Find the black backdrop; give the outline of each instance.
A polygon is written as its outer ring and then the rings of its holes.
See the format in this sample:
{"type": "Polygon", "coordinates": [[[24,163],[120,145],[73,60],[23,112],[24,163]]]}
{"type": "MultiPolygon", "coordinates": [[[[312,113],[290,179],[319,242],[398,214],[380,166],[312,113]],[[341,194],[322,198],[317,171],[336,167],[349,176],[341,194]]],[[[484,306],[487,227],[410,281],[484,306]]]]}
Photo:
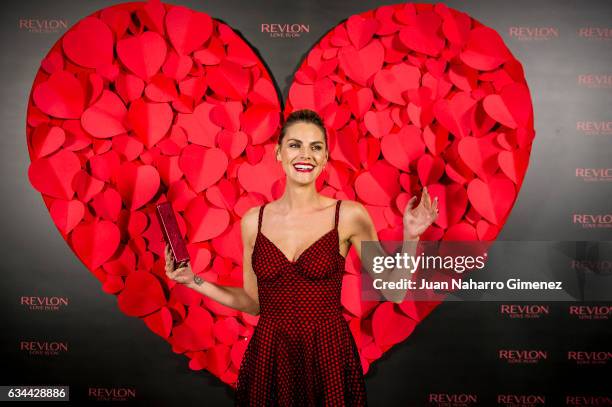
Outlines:
{"type": "MultiPolygon", "coordinates": [[[[171,405],[179,402],[188,405],[231,406],[234,391],[206,371],[189,371],[184,356],[172,353],[167,343],[149,331],[142,321],[119,313],[115,296],[102,294],[99,284],[73,254],[56,230],[39,194],[30,185],[26,176],[29,163],[25,134],[26,105],[33,78],[45,53],[69,27],[88,14],[118,1],[25,1],[4,3],[0,23],[3,57],[0,63],[3,134],[0,138],[2,203],[0,217],[4,238],[0,247],[3,288],[0,344],[4,371],[1,385],[69,384],[71,400],[90,402],[102,399],[101,393],[112,392],[116,404],[171,405]],[[30,341],[60,345],[57,355],[36,355],[25,349],[30,341]],[[61,305],[37,309],[26,304],[30,297],[52,303],[58,299],[61,305]]],[[[612,169],[612,92],[612,4],[608,1],[526,1],[474,0],[445,2],[498,31],[514,55],[522,62],[534,105],[536,135],[526,178],[515,206],[498,240],[612,240],[610,224],[593,224],[578,215],[611,215],[612,169]],[[599,170],[594,179],[584,170],[599,170]]],[[[365,379],[371,406],[612,405],[610,304],[529,303],[544,306],[533,315],[523,309],[516,315],[505,312],[509,304],[450,302],[437,307],[406,341],[394,347],[372,365],[365,379]],[[532,363],[510,363],[500,357],[500,350],[535,350],[539,358],[532,363]],[[567,356],[574,351],[603,352],[601,362],[578,363],[567,356]],[[598,318],[584,319],[569,311],[576,305],[597,305],[598,318]]],[[[295,69],[310,48],[332,27],[349,16],[393,1],[264,1],[260,0],[182,1],[175,2],[207,13],[237,29],[263,57],[285,98],[295,69]],[[273,38],[260,27],[267,23],[305,23],[310,29],[296,38],[273,38]]],[[[604,263],[598,271],[610,273],[610,264],[604,263]]]]}

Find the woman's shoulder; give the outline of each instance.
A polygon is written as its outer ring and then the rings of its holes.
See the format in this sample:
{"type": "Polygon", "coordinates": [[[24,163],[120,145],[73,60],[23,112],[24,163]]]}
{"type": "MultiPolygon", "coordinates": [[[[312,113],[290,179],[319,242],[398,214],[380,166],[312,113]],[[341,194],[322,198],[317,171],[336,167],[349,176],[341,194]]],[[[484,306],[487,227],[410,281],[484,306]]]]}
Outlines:
{"type": "Polygon", "coordinates": [[[364,211],[366,210],[363,204],[357,201],[348,199],[342,199],[340,204],[342,210],[349,211],[353,211],[357,212],[364,211]]]}
{"type": "Polygon", "coordinates": [[[348,237],[356,234],[363,230],[366,230],[372,222],[369,213],[363,204],[357,201],[346,199],[341,200],[338,223],[339,232],[343,239],[348,239],[348,237]]]}
{"type": "Polygon", "coordinates": [[[340,205],[340,218],[349,222],[353,222],[369,216],[368,212],[364,205],[358,201],[346,199],[342,199],[340,205]]]}
{"type": "Polygon", "coordinates": [[[261,205],[259,206],[251,207],[244,213],[241,219],[241,224],[243,228],[249,230],[257,227],[258,217],[259,212],[261,205]]]}

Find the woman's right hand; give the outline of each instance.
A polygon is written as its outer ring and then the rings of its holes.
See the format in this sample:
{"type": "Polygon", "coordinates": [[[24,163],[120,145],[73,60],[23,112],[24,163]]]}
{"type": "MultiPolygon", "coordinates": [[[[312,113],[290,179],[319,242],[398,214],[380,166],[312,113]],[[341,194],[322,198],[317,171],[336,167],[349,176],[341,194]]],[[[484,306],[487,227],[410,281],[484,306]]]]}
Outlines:
{"type": "Polygon", "coordinates": [[[182,284],[186,285],[194,281],[194,274],[189,263],[182,267],[175,269],[174,260],[169,247],[166,243],[165,250],[165,269],[167,277],[172,280],[182,284]]]}

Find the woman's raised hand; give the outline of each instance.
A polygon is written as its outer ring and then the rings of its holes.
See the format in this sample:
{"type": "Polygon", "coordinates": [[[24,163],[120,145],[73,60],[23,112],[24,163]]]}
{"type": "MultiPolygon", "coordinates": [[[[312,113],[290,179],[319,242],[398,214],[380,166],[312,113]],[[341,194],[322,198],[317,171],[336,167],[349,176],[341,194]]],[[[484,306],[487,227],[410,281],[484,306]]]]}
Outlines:
{"type": "Polygon", "coordinates": [[[437,197],[432,201],[427,189],[427,187],[424,187],[422,193],[419,205],[414,209],[413,206],[417,196],[413,196],[408,202],[406,206],[403,218],[405,238],[408,239],[416,239],[434,222],[438,215],[438,209],[437,207],[438,201],[437,197]]]}
{"type": "Polygon", "coordinates": [[[184,266],[175,269],[174,260],[169,247],[166,243],[165,250],[165,269],[167,277],[172,280],[182,284],[188,284],[194,280],[194,273],[193,273],[189,263],[184,266]]]}

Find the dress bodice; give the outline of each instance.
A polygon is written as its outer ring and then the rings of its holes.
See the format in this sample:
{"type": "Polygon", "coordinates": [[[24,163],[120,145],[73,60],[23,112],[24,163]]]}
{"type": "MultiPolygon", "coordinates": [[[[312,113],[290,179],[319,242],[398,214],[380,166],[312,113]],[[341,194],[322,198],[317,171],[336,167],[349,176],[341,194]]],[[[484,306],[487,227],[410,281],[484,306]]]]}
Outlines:
{"type": "Polygon", "coordinates": [[[338,313],[341,309],[341,294],[342,276],[345,264],[345,259],[339,252],[338,218],[341,200],[337,200],[333,228],[324,234],[301,253],[295,261],[291,261],[272,241],[261,232],[261,227],[264,210],[266,205],[262,205],[259,210],[258,229],[252,256],[252,266],[257,279],[261,315],[280,316],[286,314],[290,309],[295,311],[294,317],[307,313],[311,316],[324,316],[329,313],[338,313]]]}

